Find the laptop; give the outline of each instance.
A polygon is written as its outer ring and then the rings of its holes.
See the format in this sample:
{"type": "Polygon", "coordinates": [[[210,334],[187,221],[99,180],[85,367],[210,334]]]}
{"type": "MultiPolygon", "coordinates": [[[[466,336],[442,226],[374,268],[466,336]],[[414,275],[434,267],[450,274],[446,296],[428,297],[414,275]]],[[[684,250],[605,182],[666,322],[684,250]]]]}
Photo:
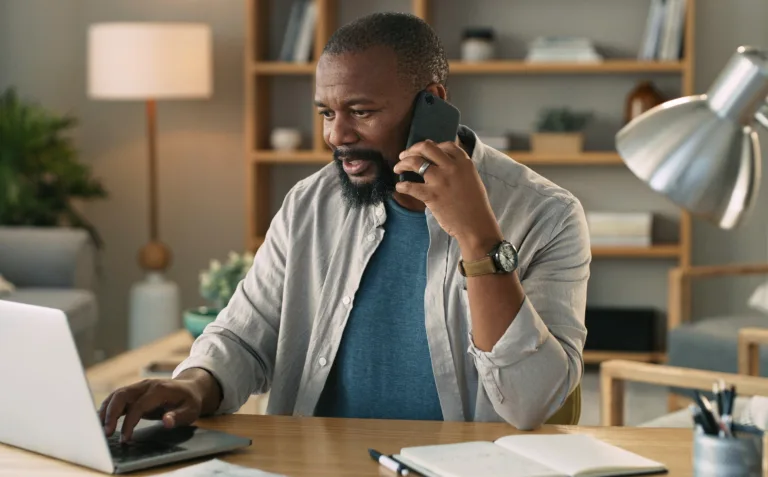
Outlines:
{"type": "Polygon", "coordinates": [[[120,445],[118,432],[107,438],[104,434],[66,316],[60,310],[0,300],[0,382],[3,388],[0,394],[0,443],[6,444],[111,474],[120,474],[250,446],[252,440],[226,433],[192,426],[165,429],[160,421],[141,421],[134,432],[133,443],[120,445]]]}

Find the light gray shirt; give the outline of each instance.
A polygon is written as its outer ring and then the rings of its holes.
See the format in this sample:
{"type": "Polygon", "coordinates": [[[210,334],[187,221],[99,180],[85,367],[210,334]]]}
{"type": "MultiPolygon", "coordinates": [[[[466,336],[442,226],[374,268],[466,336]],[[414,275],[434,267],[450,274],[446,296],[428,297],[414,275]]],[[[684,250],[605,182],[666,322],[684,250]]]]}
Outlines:
{"type": "MultiPolygon", "coordinates": [[[[522,430],[537,427],[557,411],[581,380],[586,332],[584,320],[591,254],[587,225],[582,205],[572,194],[477,139],[471,158],[479,172],[503,234],[519,251],[519,275],[526,297],[513,322],[489,353],[473,346],[466,280],[457,270],[461,254],[456,241],[443,231],[429,209],[425,211],[430,235],[426,289],[413,291],[424,295],[425,319],[432,367],[445,421],[505,421],[522,430]]],[[[192,345],[190,356],[175,370],[174,376],[191,366],[206,369],[219,381],[224,396],[216,414],[236,412],[252,394],[270,392],[267,413],[311,417],[332,366],[366,264],[382,240],[386,215],[384,205],[351,210],[343,201],[335,164],[331,164],[293,186],[277,213],[246,277],[242,280],[230,302],[192,345]]]]}

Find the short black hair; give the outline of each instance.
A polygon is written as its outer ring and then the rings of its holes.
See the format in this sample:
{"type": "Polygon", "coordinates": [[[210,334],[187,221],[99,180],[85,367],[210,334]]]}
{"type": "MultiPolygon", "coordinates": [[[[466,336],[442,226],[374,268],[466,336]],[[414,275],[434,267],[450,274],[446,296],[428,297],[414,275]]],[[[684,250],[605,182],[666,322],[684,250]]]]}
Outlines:
{"type": "Polygon", "coordinates": [[[417,90],[422,89],[432,83],[446,85],[449,67],[442,43],[436,33],[428,23],[413,14],[396,12],[378,12],[361,17],[341,27],[334,32],[323,50],[324,54],[358,53],[377,46],[390,47],[396,55],[398,64],[399,74],[417,90]]]}

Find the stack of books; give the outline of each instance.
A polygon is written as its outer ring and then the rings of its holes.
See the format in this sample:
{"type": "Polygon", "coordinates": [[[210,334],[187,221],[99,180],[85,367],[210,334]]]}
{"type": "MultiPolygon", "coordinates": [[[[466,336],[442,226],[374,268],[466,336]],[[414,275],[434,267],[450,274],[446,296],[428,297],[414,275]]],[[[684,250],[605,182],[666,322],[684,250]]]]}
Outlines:
{"type": "Polygon", "coordinates": [[[625,212],[587,212],[586,215],[592,246],[623,246],[648,247],[652,245],[652,230],[653,214],[642,212],[635,213],[625,212]]]}
{"type": "Polygon", "coordinates": [[[280,52],[278,60],[286,62],[306,63],[312,59],[312,50],[314,43],[315,31],[317,19],[317,6],[315,0],[294,0],[291,9],[280,52]]]}
{"type": "Polygon", "coordinates": [[[533,62],[600,62],[604,59],[597,51],[591,40],[585,37],[565,36],[543,36],[537,38],[531,43],[526,57],[526,61],[533,62]]]}
{"type": "Polygon", "coordinates": [[[687,0],[652,0],[646,22],[645,30],[638,56],[639,60],[657,60],[672,61],[679,60],[682,55],[687,0]]]}

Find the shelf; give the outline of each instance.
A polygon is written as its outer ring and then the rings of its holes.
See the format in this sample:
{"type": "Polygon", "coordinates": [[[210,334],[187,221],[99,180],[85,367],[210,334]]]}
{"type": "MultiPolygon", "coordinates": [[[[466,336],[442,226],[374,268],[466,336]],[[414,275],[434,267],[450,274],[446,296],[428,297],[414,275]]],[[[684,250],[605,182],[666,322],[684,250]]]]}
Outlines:
{"type": "MultiPolygon", "coordinates": [[[[623,257],[630,258],[651,258],[674,257],[679,256],[680,247],[676,246],[657,246],[649,248],[635,247],[594,247],[592,250],[593,257],[610,257],[619,258],[623,257]]],[[[256,237],[251,240],[252,245],[260,246],[263,242],[263,237],[256,237]]]]}
{"type": "MultiPolygon", "coordinates": [[[[529,166],[562,165],[580,166],[603,165],[624,165],[617,153],[609,151],[586,152],[575,155],[539,155],[526,151],[509,151],[505,153],[516,161],[529,166]]],[[[259,150],[254,153],[253,158],[254,162],[277,164],[283,163],[306,164],[326,164],[332,160],[330,151],[316,151],[310,150],[286,151],[259,150]]]]}
{"type": "Polygon", "coordinates": [[[312,62],[306,63],[278,62],[279,61],[267,61],[265,62],[256,62],[251,64],[251,68],[254,73],[265,75],[315,75],[316,63],[312,62]]]}
{"type": "MultiPolygon", "coordinates": [[[[521,60],[500,60],[494,61],[473,63],[457,61],[450,61],[450,74],[605,74],[628,73],[675,73],[682,72],[685,67],[685,62],[664,61],[607,60],[599,63],[579,63],[575,62],[551,63],[531,63],[521,60]]],[[[265,75],[314,75],[316,70],[316,62],[300,63],[273,61],[260,61],[251,64],[251,68],[254,73],[265,75]]]]}
{"type": "Polygon", "coordinates": [[[678,258],[681,253],[681,247],[675,243],[671,245],[654,245],[650,247],[633,247],[623,246],[619,247],[611,246],[594,246],[592,249],[592,255],[596,258],[600,257],[605,258],[609,257],[620,258],[678,258]]]}
{"type": "Polygon", "coordinates": [[[459,61],[450,61],[449,74],[567,74],[603,74],[626,73],[679,73],[684,71],[686,63],[678,61],[638,61],[637,60],[607,60],[597,63],[564,62],[560,63],[532,63],[521,60],[504,60],[472,63],[459,61]]]}
{"type": "Polygon", "coordinates": [[[584,350],[583,354],[584,364],[598,364],[604,361],[616,359],[655,363],[661,363],[667,360],[664,352],[633,352],[611,351],[600,351],[584,350]]]}
{"type": "Polygon", "coordinates": [[[597,151],[593,152],[587,151],[579,154],[573,155],[541,154],[535,154],[529,151],[506,151],[506,154],[519,163],[530,166],[565,165],[583,166],[598,165],[624,165],[623,161],[616,152],[608,151],[597,151]]]}

